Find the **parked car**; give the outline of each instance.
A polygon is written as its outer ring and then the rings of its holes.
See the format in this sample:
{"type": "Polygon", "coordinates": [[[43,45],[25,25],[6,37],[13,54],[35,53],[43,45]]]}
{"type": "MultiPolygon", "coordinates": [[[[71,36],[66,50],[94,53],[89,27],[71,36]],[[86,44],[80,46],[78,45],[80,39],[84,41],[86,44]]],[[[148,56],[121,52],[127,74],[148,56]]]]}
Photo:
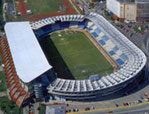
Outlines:
{"type": "Polygon", "coordinates": [[[142,101],[140,100],[137,101],[140,103],[142,103],[142,101]]]}
{"type": "Polygon", "coordinates": [[[128,104],[127,103],[123,103],[123,106],[127,106],[128,104]]]}
{"type": "Polygon", "coordinates": [[[85,108],[86,112],[87,111],[91,109],[88,107],[85,108]]]}
{"type": "Polygon", "coordinates": [[[94,107],[93,105],[91,108],[92,110],[96,108],[94,107]]]}
{"type": "Polygon", "coordinates": [[[71,112],[70,108],[68,111],[69,112],[71,112]]]}
{"type": "Polygon", "coordinates": [[[108,113],[113,113],[113,111],[108,111],[108,113]]]}
{"type": "Polygon", "coordinates": [[[80,110],[76,108],[75,111],[78,112],[80,110]]]}
{"type": "Polygon", "coordinates": [[[120,107],[118,106],[120,105],[116,104],[115,103],[116,107],[120,107]]]}
{"type": "Polygon", "coordinates": [[[74,110],[73,108],[73,112],[76,112],[75,108],[74,110]]]}

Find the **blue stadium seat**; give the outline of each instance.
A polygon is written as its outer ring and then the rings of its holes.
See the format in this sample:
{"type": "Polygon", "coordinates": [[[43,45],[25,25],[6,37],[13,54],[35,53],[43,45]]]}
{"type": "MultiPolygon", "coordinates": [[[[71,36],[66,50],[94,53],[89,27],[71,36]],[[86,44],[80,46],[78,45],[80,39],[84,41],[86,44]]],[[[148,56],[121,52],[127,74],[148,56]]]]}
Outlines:
{"type": "Polygon", "coordinates": [[[124,53],[120,55],[120,58],[124,61],[126,61],[128,59],[126,55],[124,53]]]}
{"type": "Polygon", "coordinates": [[[109,52],[110,56],[114,55],[116,53],[113,51],[111,51],[109,52]]]}
{"type": "Polygon", "coordinates": [[[97,38],[98,37],[98,33],[97,35],[94,31],[92,34],[94,38],[97,38]]]}
{"type": "Polygon", "coordinates": [[[50,83],[48,78],[47,75],[43,75],[39,78],[43,81],[41,82],[45,82],[43,83],[48,85],[50,83]]]}
{"type": "Polygon", "coordinates": [[[98,27],[95,31],[97,34],[101,33],[101,31],[98,27]]]}
{"type": "Polygon", "coordinates": [[[90,75],[89,77],[89,80],[92,81],[99,80],[100,78],[98,74],[94,75],[90,75]]]}
{"type": "Polygon", "coordinates": [[[78,28],[83,29],[85,28],[85,25],[78,25],[78,28]]]}
{"type": "Polygon", "coordinates": [[[105,44],[106,43],[102,40],[97,41],[101,44],[100,45],[104,46],[105,44]]]}
{"type": "Polygon", "coordinates": [[[44,32],[50,31],[48,30],[51,30],[51,25],[48,25],[41,28],[44,32]]]}
{"type": "Polygon", "coordinates": [[[79,24],[76,22],[71,22],[69,26],[75,26],[79,24]]]}
{"type": "Polygon", "coordinates": [[[70,23],[68,22],[61,22],[60,25],[61,30],[62,29],[69,28],[70,23]]]}
{"type": "Polygon", "coordinates": [[[51,25],[48,25],[46,26],[45,26],[41,28],[44,32],[44,34],[46,34],[54,31],[52,30],[51,25]]]}
{"type": "Polygon", "coordinates": [[[85,21],[81,21],[83,22],[79,22],[78,25],[85,25],[85,21]]]}
{"type": "Polygon", "coordinates": [[[78,28],[83,29],[85,28],[85,22],[83,21],[84,22],[79,22],[78,24],[78,28]]]}
{"type": "Polygon", "coordinates": [[[85,21],[85,26],[87,26],[90,21],[86,20],[85,21]]]}
{"type": "Polygon", "coordinates": [[[51,27],[53,31],[61,30],[60,29],[60,24],[58,23],[54,24],[51,24],[51,27]]]}
{"type": "Polygon", "coordinates": [[[123,62],[120,58],[115,61],[121,66],[125,63],[123,62]]]}
{"type": "Polygon", "coordinates": [[[101,37],[103,38],[102,39],[105,41],[107,41],[109,38],[105,35],[101,37]]]}
{"type": "Polygon", "coordinates": [[[35,30],[34,32],[37,38],[39,38],[43,35],[45,34],[43,30],[41,29],[37,29],[39,30],[35,30]]]}
{"type": "Polygon", "coordinates": [[[114,52],[117,52],[119,49],[116,45],[113,49],[114,52]]]}
{"type": "Polygon", "coordinates": [[[93,29],[91,28],[87,28],[88,31],[91,31],[93,29]]]}

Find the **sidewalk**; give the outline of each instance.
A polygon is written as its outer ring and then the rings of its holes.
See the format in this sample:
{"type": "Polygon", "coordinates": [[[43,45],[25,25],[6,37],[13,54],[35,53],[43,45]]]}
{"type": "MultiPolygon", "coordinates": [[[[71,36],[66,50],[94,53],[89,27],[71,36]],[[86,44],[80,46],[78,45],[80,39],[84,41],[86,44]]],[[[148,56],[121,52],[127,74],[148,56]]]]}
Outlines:
{"type": "Polygon", "coordinates": [[[0,71],[3,71],[4,70],[2,66],[0,66],[0,71]]]}
{"type": "Polygon", "coordinates": [[[4,114],[4,113],[0,108],[0,114],[4,114]]]}
{"type": "MultiPolygon", "coordinates": [[[[8,96],[7,95],[7,93],[5,92],[0,92],[0,97],[8,96]]],[[[0,112],[0,114],[1,114],[1,113],[0,112]]]]}

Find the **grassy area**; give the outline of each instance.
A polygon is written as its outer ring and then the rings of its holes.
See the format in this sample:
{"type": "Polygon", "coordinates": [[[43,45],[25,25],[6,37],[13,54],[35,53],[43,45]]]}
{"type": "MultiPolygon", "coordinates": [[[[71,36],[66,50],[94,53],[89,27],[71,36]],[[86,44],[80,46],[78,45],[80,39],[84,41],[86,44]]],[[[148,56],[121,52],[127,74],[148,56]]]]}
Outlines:
{"type": "Polygon", "coordinates": [[[42,14],[52,12],[56,12],[65,10],[66,12],[66,9],[62,1],[63,0],[27,0],[28,6],[31,11],[32,11],[33,15],[42,14]]]}
{"type": "Polygon", "coordinates": [[[16,0],[4,0],[9,3],[13,3],[13,1],[18,1],[16,0]]]}
{"type": "MultiPolygon", "coordinates": [[[[23,113],[22,109],[19,109],[19,108],[14,102],[9,100],[7,96],[3,97],[0,97],[0,109],[7,114],[23,114],[23,113]]],[[[1,80],[0,85],[0,92],[6,91],[7,87],[7,84],[5,75],[4,71],[0,71],[0,82],[1,80]]],[[[3,64],[1,53],[0,51],[0,67],[1,65],[2,64],[3,64]]]]}
{"type": "Polygon", "coordinates": [[[39,107],[40,111],[39,109],[39,114],[44,114],[45,112],[45,106],[43,104],[39,104],[39,107]]]}
{"type": "Polygon", "coordinates": [[[51,34],[51,36],[46,38],[46,40],[40,42],[41,46],[47,57],[47,58],[52,66],[53,66],[55,71],[58,73],[58,77],[68,79],[86,79],[91,75],[98,74],[101,76],[113,72],[113,68],[110,64],[98,50],[87,37],[84,33],[80,32],[76,32],[70,31],[64,32],[64,31],[60,33],[55,33],[51,34]]]}
{"type": "Polygon", "coordinates": [[[0,0],[0,31],[3,31],[3,9],[2,6],[3,8],[3,4],[2,0],[0,0]]]}
{"type": "Polygon", "coordinates": [[[6,21],[9,22],[15,22],[22,21],[26,21],[26,19],[25,19],[21,16],[16,16],[16,17],[9,14],[6,14],[6,21]]]}
{"type": "Polygon", "coordinates": [[[104,10],[104,14],[107,19],[111,21],[113,21],[114,20],[112,16],[110,15],[108,11],[104,10]]]}
{"type": "MultiPolygon", "coordinates": [[[[0,92],[5,91],[6,91],[7,87],[6,79],[4,71],[0,71],[0,82],[1,80],[0,87],[0,92]]],[[[3,64],[1,53],[0,51],[0,67],[1,65],[2,64],[3,64]]]]}
{"type": "Polygon", "coordinates": [[[145,32],[145,28],[143,26],[137,27],[139,26],[134,26],[133,28],[135,32],[136,30],[136,33],[141,33],[141,34],[145,32]]]}
{"type": "Polygon", "coordinates": [[[6,91],[7,87],[6,79],[5,74],[4,72],[0,71],[0,81],[1,79],[0,88],[0,92],[5,91],[6,91]]]}
{"type": "Polygon", "coordinates": [[[22,109],[19,109],[19,108],[14,102],[9,100],[8,97],[0,97],[0,106],[1,110],[5,112],[7,114],[23,114],[23,113],[22,109]]]}
{"type": "Polygon", "coordinates": [[[2,12],[3,14],[2,5],[2,1],[0,0],[0,18],[2,18],[2,12]]]}

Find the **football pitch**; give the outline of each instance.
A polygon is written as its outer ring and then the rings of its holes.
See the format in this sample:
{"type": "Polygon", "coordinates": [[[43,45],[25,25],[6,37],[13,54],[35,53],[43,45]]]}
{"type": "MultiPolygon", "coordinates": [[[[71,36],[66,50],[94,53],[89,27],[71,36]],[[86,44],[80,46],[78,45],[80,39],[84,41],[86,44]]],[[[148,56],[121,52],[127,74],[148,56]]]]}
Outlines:
{"type": "Polygon", "coordinates": [[[110,73],[113,72],[113,68],[112,66],[99,51],[94,45],[87,37],[83,32],[73,31],[60,31],[62,32],[57,32],[53,33],[49,36],[46,37],[45,40],[41,41],[40,43],[47,58],[49,62],[53,67],[59,78],[70,79],[77,79],[75,80],[87,79],[90,75],[94,75],[97,74],[100,76],[102,76],[110,73]]]}
{"type": "Polygon", "coordinates": [[[41,14],[48,13],[61,11],[65,11],[66,9],[64,5],[62,0],[27,0],[28,7],[32,12],[33,14],[31,15],[36,15],[41,14]]]}

